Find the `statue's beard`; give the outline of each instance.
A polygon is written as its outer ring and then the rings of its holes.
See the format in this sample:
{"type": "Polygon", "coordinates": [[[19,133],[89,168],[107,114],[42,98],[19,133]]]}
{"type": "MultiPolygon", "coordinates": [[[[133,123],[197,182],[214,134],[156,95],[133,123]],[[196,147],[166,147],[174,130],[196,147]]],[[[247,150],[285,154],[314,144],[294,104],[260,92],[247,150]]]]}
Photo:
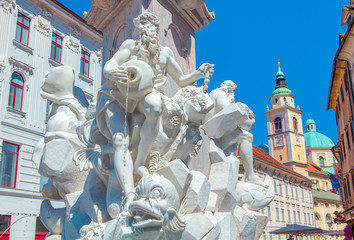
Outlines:
{"type": "Polygon", "coordinates": [[[233,103],[234,103],[234,93],[231,93],[227,91],[225,91],[228,101],[228,102],[233,103]]]}
{"type": "Polygon", "coordinates": [[[161,49],[161,47],[158,41],[158,35],[156,32],[152,33],[152,32],[147,33],[147,31],[144,31],[141,33],[141,37],[138,52],[139,59],[140,59],[144,61],[149,62],[152,57],[154,61],[154,63],[158,63],[161,49]]]}

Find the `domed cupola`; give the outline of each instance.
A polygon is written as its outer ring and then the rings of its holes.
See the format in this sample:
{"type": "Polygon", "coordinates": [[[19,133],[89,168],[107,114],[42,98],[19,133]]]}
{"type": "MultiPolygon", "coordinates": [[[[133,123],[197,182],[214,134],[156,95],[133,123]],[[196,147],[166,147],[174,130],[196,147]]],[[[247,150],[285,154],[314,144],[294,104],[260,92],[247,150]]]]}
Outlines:
{"type": "Polygon", "coordinates": [[[313,131],[316,132],[316,124],[314,120],[310,119],[308,119],[305,124],[306,129],[306,133],[307,132],[313,131]]]}
{"type": "Polygon", "coordinates": [[[332,148],[334,145],[333,141],[330,138],[323,134],[316,131],[316,124],[314,120],[310,119],[308,119],[305,124],[306,129],[306,133],[304,135],[305,141],[305,145],[306,149],[311,148],[332,148]]]}
{"type": "Polygon", "coordinates": [[[284,73],[281,70],[280,66],[280,62],[278,62],[278,72],[276,74],[276,85],[275,89],[272,94],[272,96],[281,95],[290,95],[292,93],[290,89],[288,89],[285,83],[284,73]]]}

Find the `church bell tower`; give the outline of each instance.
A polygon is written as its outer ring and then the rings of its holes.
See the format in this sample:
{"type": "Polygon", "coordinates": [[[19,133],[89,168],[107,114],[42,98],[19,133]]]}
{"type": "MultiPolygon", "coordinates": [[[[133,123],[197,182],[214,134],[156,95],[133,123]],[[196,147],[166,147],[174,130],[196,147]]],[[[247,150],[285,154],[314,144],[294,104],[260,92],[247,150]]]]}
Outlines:
{"type": "Polygon", "coordinates": [[[292,91],[286,86],[284,74],[281,70],[280,66],[280,62],[278,62],[278,71],[276,75],[276,85],[274,90],[270,99],[271,103],[271,109],[267,108],[266,114],[267,120],[269,154],[281,162],[304,176],[308,176],[305,146],[304,136],[303,133],[301,111],[299,107],[295,108],[294,96],[292,95],[292,91]]]}

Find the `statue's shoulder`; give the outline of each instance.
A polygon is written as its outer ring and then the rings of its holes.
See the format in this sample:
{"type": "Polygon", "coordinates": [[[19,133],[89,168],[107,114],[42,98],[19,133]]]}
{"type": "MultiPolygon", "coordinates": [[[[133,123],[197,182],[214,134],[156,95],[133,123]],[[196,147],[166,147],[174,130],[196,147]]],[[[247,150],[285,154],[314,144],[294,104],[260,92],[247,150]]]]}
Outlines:
{"type": "Polygon", "coordinates": [[[168,47],[163,46],[162,48],[161,46],[161,50],[162,54],[166,54],[171,57],[174,57],[174,55],[171,49],[168,47]]]}
{"type": "Polygon", "coordinates": [[[131,49],[135,48],[136,44],[136,41],[132,39],[128,39],[126,40],[121,44],[120,48],[123,49],[121,48],[128,49],[126,48],[131,49]]]}

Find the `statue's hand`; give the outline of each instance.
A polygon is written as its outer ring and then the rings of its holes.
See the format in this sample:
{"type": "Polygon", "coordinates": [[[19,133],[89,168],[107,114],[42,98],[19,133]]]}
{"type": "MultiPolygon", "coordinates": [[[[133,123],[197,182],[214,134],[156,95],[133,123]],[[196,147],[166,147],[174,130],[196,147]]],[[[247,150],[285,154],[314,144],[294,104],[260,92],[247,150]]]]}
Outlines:
{"type": "Polygon", "coordinates": [[[122,82],[124,83],[128,81],[129,79],[128,72],[124,69],[126,68],[118,66],[113,69],[112,70],[109,74],[109,79],[118,82],[122,82]]]}
{"type": "Polygon", "coordinates": [[[214,64],[207,63],[203,63],[199,68],[198,70],[197,70],[201,77],[202,78],[211,78],[213,74],[214,70],[214,64]]]}

